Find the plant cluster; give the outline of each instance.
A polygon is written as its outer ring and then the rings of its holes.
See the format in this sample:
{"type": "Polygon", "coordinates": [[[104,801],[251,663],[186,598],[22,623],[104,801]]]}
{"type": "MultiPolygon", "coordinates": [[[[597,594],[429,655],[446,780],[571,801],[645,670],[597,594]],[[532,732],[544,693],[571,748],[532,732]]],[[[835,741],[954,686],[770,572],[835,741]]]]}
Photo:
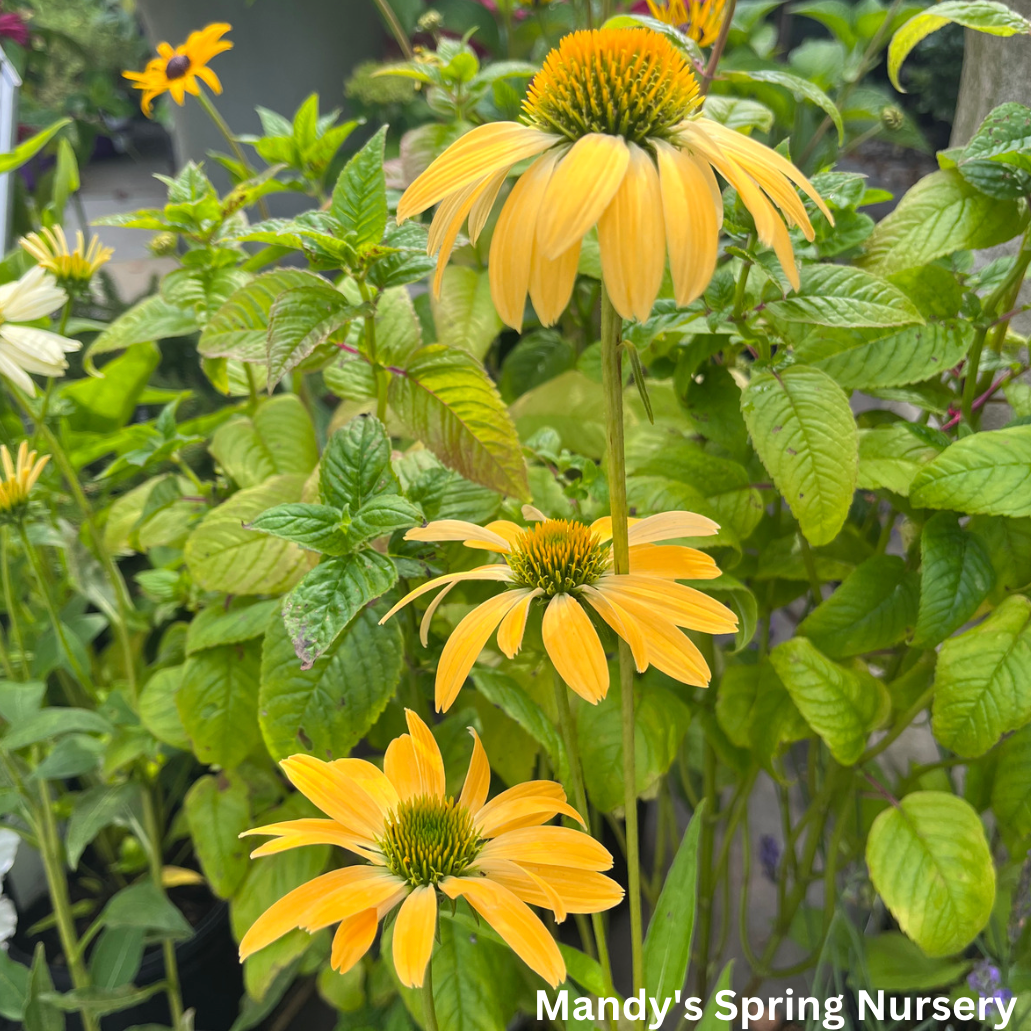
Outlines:
{"type": "MultiPolygon", "coordinates": [[[[200,103],[226,137],[227,190],[193,161],[166,180],[166,204],[102,220],[146,232],[177,264],[150,294],[107,323],[85,318],[107,249],[61,228],[78,175],[70,147],[57,143],[64,170],[31,235],[0,265],[0,587],[0,817],[43,864],[50,906],[0,950],[0,1016],[48,1031],[72,1014],[93,1031],[105,1016],[161,999],[173,1031],[194,1026],[179,956],[200,914],[226,909],[245,983],[237,1031],[259,1025],[297,984],[316,987],[347,1029],[501,1030],[559,984],[577,998],[690,995],[708,1001],[699,1027],[713,1027],[732,933],[747,958],[738,986],[805,972],[824,997],[866,989],[1017,1001],[1014,1027],[1027,1018],[1031,971],[1031,394],[1027,340],[1012,328],[1031,261],[1031,108],[1005,103],[876,223],[863,210],[885,196],[833,162],[850,141],[906,123],[860,103],[861,80],[885,52],[892,81],[916,43],[948,22],[1001,35],[1031,34],[1031,24],[994,0],[949,0],[929,9],[810,2],[803,9],[834,27],[833,53],[775,62],[764,4],[497,4],[499,41],[538,25],[520,60],[492,61],[449,28],[444,3],[413,46],[400,16],[382,2],[406,58],[375,73],[413,83],[426,122],[393,137],[385,124],[348,151],[358,127],[310,96],[291,117],[261,109],[261,136],[234,136],[208,94],[222,87],[208,63],[230,45],[228,24],[211,25],[127,75],[152,102],[200,103]],[[760,782],[777,801],[781,832],[754,840],[749,804],[760,782]],[[169,389],[162,353],[199,365],[204,391],[169,389]],[[777,899],[773,924],[757,927],[752,901],[760,871],[777,899]],[[310,199],[302,214],[273,218],[268,203],[286,191],[310,199]],[[1014,253],[984,264],[975,253],[1011,240],[1014,253]],[[159,954],[161,975],[143,978],[145,959],[159,954]],[[80,348],[82,375],[65,375],[80,348]]],[[[0,160],[11,170],[60,136],[59,121],[0,160]]]]}

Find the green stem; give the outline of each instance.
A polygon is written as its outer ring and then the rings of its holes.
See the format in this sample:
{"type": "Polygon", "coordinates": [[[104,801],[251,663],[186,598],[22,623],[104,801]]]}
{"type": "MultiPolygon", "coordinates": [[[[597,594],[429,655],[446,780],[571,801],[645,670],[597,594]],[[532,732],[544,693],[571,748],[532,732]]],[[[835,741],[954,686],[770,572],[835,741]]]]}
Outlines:
{"type": "Polygon", "coordinates": [[[968,354],[965,372],[961,405],[963,415],[968,425],[972,425],[973,409],[973,403],[977,392],[978,370],[988,328],[979,328],[976,332],[968,354]]]}
{"type": "MultiPolygon", "coordinates": [[[[373,367],[376,385],[377,406],[376,411],[377,417],[381,422],[385,422],[387,410],[387,372],[378,365],[377,352],[375,310],[364,318],[364,330],[366,349],[366,356],[373,367]]],[[[364,281],[359,279],[358,283],[359,289],[363,302],[368,305],[372,305],[373,299],[368,287],[364,281]]]]}
{"type": "MultiPolygon", "coordinates": [[[[566,684],[554,670],[553,683],[560,728],[568,759],[570,785],[572,789],[575,806],[589,826],[590,815],[584,782],[576,728],[572,716],[566,684]]],[[[601,913],[593,913],[591,920],[597,953],[605,981],[607,990],[612,990],[613,985],[610,959],[604,922],[601,913]]]]}
{"type": "Polygon", "coordinates": [[[387,0],[373,0],[404,55],[406,60],[411,61],[414,57],[411,44],[404,30],[387,0]]]}
{"type": "Polygon", "coordinates": [[[707,741],[705,745],[703,771],[704,797],[707,803],[703,816],[699,844],[698,883],[698,929],[696,963],[696,982],[699,996],[704,999],[708,994],[708,971],[710,956],[713,894],[715,887],[713,876],[713,867],[715,836],[715,824],[719,817],[717,808],[719,799],[716,784],[716,753],[707,741]]]}
{"type": "Polygon", "coordinates": [[[803,534],[799,531],[798,538],[805,568],[809,582],[814,607],[819,606],[823,600],[822,589],[815,562],[809,543],[803,534]]]}
{"type": "Polygon", "coordinates": [[[736,0],[729,0],[724,11],[718,37],[714,43],[706,66],[701,76],[699,85],[702,96],[706,95],[716,74],[719,62],[726,46],[736,7],[736,0]]]}
{"type": "MultiPolygon", "coordinates": [[[[607,468],[612,526],[613,571],[617,575],[629,574],[628,510],[626,482],[620,338],[622,322],[603,285],[601,293],[601,344],[607,444],[607,468]]],[[[640,864],[636,782],[634,692],[634,663],[628,644],[619,639],[619,662],[621,693],[624,793],[633,981],[634,991],[640,990],[644,983],[643,950],[643,927],[640,885],[640,864]]]]}
{"type": "MultiPolygon", "coordinates": [[[[144,822],[149,844],[147,851],[152,882],[159,892],[165,894],[162,878],[162,836],[153,794],[153,788],[144,784],[143,795],[144,822]]],[[[179,1029],[183,1014],[183,1006],[180,989],[178,969],[174,941],[166,938],[162,944],[165,971],[166,991],[172,1022],[172,1028],[179,1029]]]]}
{"type": "MultiPolygon", "coordinates": [[[[48,783],[44,777],[39,779],[40,809],[39,844],[58,933],[73,985],[76,989],[89,988],[90,981],[79,946],[72,915],[60,842],[54,817],[48,783]]],[[[84,1011],[82,1017],[86,1031],[99,1031],[99,1019],[84,1011]]]]}
{"type": "MultiPolygon", "coordinates": [[[[58,331],[58,335],[64,336],[72,307],[72,299],[69,295],[62,310],[58,331]]],[[[48,380],[47,389],[48,396],[52,380],[48,380]]]]}
{"type": "MultiPolygon", "coordinates": [[[[228,125],[217,110],[204,88],[199,88],[197,93],[198,101],[229,146],[234,156],[249,176],[255,174],[253,169],[228,125]]],[[[271,216],[264,198],[258,198],[257,205],[261,217],[266,220],[271,216]]]]}
{"type": "Polygon", "coordinates": [[[439,1031],[432,988],[432,958],[427,964],[421,994],[423,1006],[423,1021],[426,1031],[439,1031]]]}
{"type": "Polygon", "coordinates": [[[6,678],[12,681],[16,679],[14,669],[10,660],[3,633],[0,630],[0,665],[2,665],[6,678]]]}
{"type": "Polygon", "coordinates": [[[11,582],[9,563],[9,543],[7,527],[0,527],[0,575],[2,575],[2,582],[5,606],[8,614],[11,634],[18,650],[23,680],[28,680],[30,676],[30,670],[26,653],[11,582]]]}

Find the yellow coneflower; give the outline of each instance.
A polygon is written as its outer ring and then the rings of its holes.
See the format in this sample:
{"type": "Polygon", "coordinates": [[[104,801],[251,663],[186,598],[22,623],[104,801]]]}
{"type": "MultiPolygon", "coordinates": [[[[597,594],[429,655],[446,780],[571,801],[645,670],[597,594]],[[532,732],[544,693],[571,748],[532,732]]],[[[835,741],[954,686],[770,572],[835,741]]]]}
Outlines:
{"type": "Polygon", "coordinates": [[[512,787],[488,802],[490,771],[487,756],[475,732],[472,758],[459,800],[445,796],[445,768],[432,732],[414,712],[405,710],[409,731],[389,744],[381,770],[368,761],[351,757],[327,763],[308,755],[293,756],[280,763],[291,783],[330,819],[303,819],[268,825],[245,833],[275,836],[251,854],[258,857],[309,844],[335,844],[368,861],[324,874],[288,893],[259,917],[240,942],[241,961],[296,927],[313,932],[338,922],[331,949],[331,966],[344,973],[363,957],[374,941],[379,920],[400,903],[393,931],[393,960],[400,981],[410,987],[421,987],[432,952],[437,922],[438,893],[452,900],[463,897],[533,970],[554,987],[566,978],[565,966],[554,939],[528,905],[550,908],[559,922],[569,913],[596,913],[620,903],[623,888],[600,872],[612,868],[612,855],[585,832],[546,824],[559,813],[582,821],[558,783],[537,780],[512,787]]]}
{"type": "Polygon", "coordinates": [[[3,477],[0,481],[0,512],[7,516],[26,506],[31,491],[49,460],[50,455],[44,455],[37,462],[36,451],[29,451],[27,441],[22,441],[18,450],[16,464],[12,462],[10,453],[5,445],[0,445],[0,461],[3,471],[3,477]]]}
{"type": "Polygon", "coordinates": [[[721,574],[711,556],[682,545],[656,545],[657,541],[716,534],[719,526],[705,517],[687,512],[672,512],[629,521],[630,573],[617,575],[612,569],[610,517],[605,517],[587,525],[566,520],[547,519],[528,506],[526,515],[539,521],[530,529],[502,519],[484,527],[458,520],[442,520],[408,531],[405,539],[424,541],[462,541],[466,546],[499,553],[504,561],[433,579],[406,595],[381,621],[424,593],[444,587],[423,614],[421,640],[426,647],[430,623],[438,605],[456,583],[472,580],[498,581],[509,588],[466,614],[447,640],[437,668],[435,698],[437,711],[445,711],[452,705],[477,657],[496,629],[499,650],[512,659],[521,646],[530,607],[537,598],[545,604],[542,627],[544,645],[561,678],[584,699],[595,704],[608,693],[608,667],[601,640],[584,606],[589,606],[630,646],[639,673],[651,665],[683,683],[707,687],[711,673],[701,653],[680,627],[716,634],[735,632],[739,620],[731,610],[696,589],[675,582],[679,579],[713,579],[721,574]]]}
{"type": "Polygon", "coordinates": [[[71,249],[62,226],[58,225],[51,228],[44,228],[41,233],[31,233],[20,239],[21,246],[40,266],[53,274],[60,285],[67,289],[84,287],[89,284],[97,271],[110,259],[114,252],[113,248],[103,246],[97,236],[90,237],[88,245],[81,230],[77,231],[75,248],[71,249]]]}
{"type": "Polygon", "coordinates": [[[679,30],[702,46],[710,46],[718,37],[726,5],[726,0],[647,0],[649,11],[654,18],[679,30]]]}
{"type": "Polygon", "coordinates": [[[812,240],[813,231],[803,204],[791,184],[799,184],[829,218],[829,212],[807,179],[781,154],[702,115],[699,87],[686,57],[665,36],[644,28],[585,30],[567,35],[549,55],[530,85],[522,122],[496,122],[477,127],[456,141],[408,187],[397,209],[399,223],[441,202],[430,227],[429,253],[439,253],[435,291],[462,225],[467,221],[470,239],[477,240],[509,171],[522,160],[537,158],[516,182],[497,219],[490,252],[489,271],[492,296],[499,315],[508,325],[521,329],[527,292],[543,324],[556,323],[570,299],[577,272],[582,237],[597,225],[604,285],[621,317],[647,319],[660,289],[667,252],[676,302],[684,306],[705,291],[715,267],[723,204],[713,167],[735,188],[753,217],[760,242],[773,248],[795,288],[800,281],[787,229],[774,204],[812,240]]]}
{"type": "Polygon", "coordinates": [[[186,94],[197,95],[199,91],[198,79],[202,80],[217,95],[223,91],[219,79],[207,65],[212,58],[232,48],[233,43],[222,38],[232,27],[226,23],[214,23],[201,30],[191,33],[184,44],[174,48],[167,42],[158,43],[158,56],[149,61],[143,72],[124,71],[122,76],[134,83],[134,88],[142,90],[141,108],[146,117],[151,117],[153,100],[168,91],[179,106],[183,105],[186,94]]]}

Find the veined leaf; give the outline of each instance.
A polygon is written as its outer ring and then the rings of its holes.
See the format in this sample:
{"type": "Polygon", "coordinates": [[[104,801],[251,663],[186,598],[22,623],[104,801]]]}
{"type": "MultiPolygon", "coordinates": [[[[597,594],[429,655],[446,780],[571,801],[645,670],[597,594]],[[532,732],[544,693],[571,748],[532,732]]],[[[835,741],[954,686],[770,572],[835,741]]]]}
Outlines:
{"type": "Polygon", "coordinates": [[[355,514],[372,499],[386,494],[399,495],[400,487],[390,465],[391,445],[385,427],[375,417],[358,415],[330,437],[320,462],[319,494],[324,504],[346,509],[355,514]]]}
{"type": "Polygon", "coordinates": [[[859,455],[858,488],[866,490],[886,489],[903,496],[908,496],[912,481],[921,468],[940,454],[942,450],[923,438],[909,423],[894,423],[889,425],[859,430],[859,455]]]}
{"type": "Polygon", "coordinates": [[[135,344],[153,342],[171,337],[186,336],[195,332],[200,328],[193,310],[184,310],[159,295],[153,295],[144,299],[131,307],[107,326],[88,348],[84,360],[89,369],[94,369],[93,360],[102,354],[123,350],[135,344]]]}
{"type": "Polygon", "coordinates": [[[384,150],[387,127],[383,126],[348,163],[340,174],[333,192],[331,211],[346,232],[355,234],[354,246],[359,250],[378,245],[382,240],[387,224],[387,203],[385,179],[383,170],[384,150]]]}
{"type": "Polygon", "coordinates": [[[502,322],[496,311],[491,297],[488,273],[464,266],[449,265],[444,274],[439,296],[431,293],[431,306],[436,327],[438,343],[462,349],[481,361],[502,328],[502,322]]]}
{"type": "Polygon", "coordinates": [[[837,131],[840,145],[844,143],[844,126],[841,114],[834,102],[827,94],[811,81],[781,69],[753,69],[751,70],[733,70],[723,73],[732,82],[743,82],[752,81],[780,86],[790,91],[796,98],[805,99],[820,108],[831,120],[837,131]]]}
{"type": "Polygon", "coordinates": [[[924,791],[908,794],[900,803],[881,812],[872,825],[865,853],[872,881],[902,929],[931,958],[952,955],[966,947],[985,926],[991,914],[995,896],[995,871],[983,826],[974,809],[962,799],[946,792],[924,791]]]}
{"type": "Polygon", "coordinates": [[[520,499],[530,499],[525,462],[512,421],[495,388],[478,362],[465,351],[440,345],[431,345],[416,352],[403,372],[396,374],[390,384],[391,405],[415,437],[422,440],[443,462],[470,480],[520,499]]]}
{"type": "Polygon", "coordinates": [[[216,775],[206,775],[196,780],[185,796],[184,808],[190,831],[204,875],[214,894],[221,898],[229,898],[247,874],[249,845],[238,836],[251,825],[251,810],[247,783],[242,777],[222,772],[216,775]]]}
{"type": "Polygon", "coordinates": [[[343,536],[342,515],[340,510],[330,506],[304,503],[286,503],[266,510],[248,524],[247,528],[290,541],[307,550],[330,555],[343,555],[348,550],[343,536]]]}
{"type": "Polygon", "coordinates": [[[991,806],[1007,839],[1016,842],[1024,842],[1031,833],[1031,728],[1025,728],[1001,743],[997,751],[997,760],[991,786],[991,806]]]}
{"type": "Polygon", "coordinates": [[[824,371],[796,364],[780,372],[762,372],[754,376],[742,396],[741,407],[754,447],[793,511],[806,537],[814,545],[824,545],[835,538],[845,521],[856,485],[858,460],[856,426],[844,392],[824,371]]]}

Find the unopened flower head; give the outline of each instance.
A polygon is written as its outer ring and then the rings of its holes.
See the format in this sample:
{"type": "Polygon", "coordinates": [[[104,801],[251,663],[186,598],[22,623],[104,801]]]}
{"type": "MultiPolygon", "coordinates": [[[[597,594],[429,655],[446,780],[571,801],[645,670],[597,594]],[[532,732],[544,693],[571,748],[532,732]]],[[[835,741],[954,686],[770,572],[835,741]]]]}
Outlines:
{"type": "Polygon", "coordinates": [[[512,167],[534,158],[513,187],[496,222],[489,258],[490,291],[499,314],[508,325],[521,329],[527,293],[542,323],[555,324],[569,302],[576,279],[583,237],[597,226],[603,281],[613,306],[623,318],[648,319],[661,285],[667,258],[676,302],[683,307],[702,294],[714,273],[723,208],[714,168],[732,186],[753,217],[759,241],[774,249],[792,286],[799,287],[799,276],[785,219],[812,240],[813,230],[803,203],[791,184],[799,185],[830,219],[830,212],[807,179],[782,155],[702,114],[698,84],[686,56],[665,36],[645,28],[612,28],[570,33],[549,54],[530,86],[521,122],[493,122],[473,129],[453,144],[408,187],[397,208],[399,223],[439,203],[429,231],[429,252],[439,256],[433,288],[437,292],[460,230],[467,221],[470,241],[476,242],[512,167]]]}
{"type": "Polygon", "coordinates": [[[192,32],[184,43],[174,48],[167,42],[158,43],[158,56],[150,60],[142,72],[125,71],[122,76],[131,81],[134,88],[142,90],[141,108],[146,117],[151,117],[153,100],[167,92],[179,106],[183,105],[186,94],[198,95],[200,88],[198,80],[206,84],[217,95],[223,91],[218,78],[208,65],[212,58],[232,48],[233,43],[222,38],[232,27],[226,23],[213,23],[201,30],[192,32]]]}
{"type": "Polygon", "coordinates": [[[67,302],[67,292],[58,286],[52,274],[37,264],[16,281],[0,285],[0,374],[30,395],[35,395],[35,386],[29,374],[33,373],[51,377],[62,377],[68,366],[64,354],[81,349],[81,342],[27,324],[49,315],[67,302]]]}
{"type": "Polygon", "coordinates": [[[584,823],[557,782],[537,781],[517,785],[488,800],[491,770],[485,750],[473,729],[473,754],[459,799],[446,796],[445,771],[439,747],[428,727],[413,711],[405,710],[409,732],[396,738],[386,750],[382,770],[364,759],[348,758],[325,762],[309,755],[295,755],[280,763],[291,783],[330,819],[302,819],[270,824],[245,833],[273,837],[251,854],[256,858],[311,844],[339,845],[367,861],[325,873],[288,893],[254,922],[239,944],[242,960],[298,927],[313,932],[338,923],[331,947],[331,966],[344,973],[362,958],[374,941],[379,921],[400,904],[393,927],[392,955],[398,977],[408,987],[421,987],[434,948],[439,896],[451,901],[463,898],[537,974],[554,987],[566,978],[565,964],[552,936],[528,906],[550,909],[559,922],[569,913],[598,913],[621,902],[623,888],[601,872],[612,867],[612,856],[602,845],[578,829],[547,825],[560,814],[584,823]]]}
{"type": "Polygon", "coordinates": [[[45,455],[38,459],[35,451],[29,451],[27,441],[22,441],[18,449],[16,461],[12,462],[10,453],[5,445],[0,445],[0,463],[4,477],[0,481],[0,516],[16,516],[23,512],[28,502],[31,491],[49,460],[50,455],[45,455]]]}
{"type": "Polygon", "coordinates": [[[53,274],[59,285],[70,292],[81,290],[90,284],[94,275],[113,256],[113,249],[102,245],[98,237],[92,236],[87,244],[82,230],[76,231],[76,246],[71,249],[62,225],[42,229],[41,233],[31,233],[20,240],[21,246],[40,266],[53,274]]]}
{"type": "Polygon", "coordinates": [[[647,7],[652,16],[658,20],[677,29],[703,46],[709,46],[718,38],[726,6],[726,0],[647,0],[647,7]]]}
{"type": "Polygon", "coordinates": [[[430,590],[443,588],[428,606],[422,619],[421,640],[426,647],[430,624],[441,601],[456,584],[468,580],[496,581],[507,588],[470,612],[451,633],[438,663],[435,694],[438,712],[450,708],[481,650],[496,629],[498,648],[511,659],[520,651],[530,608],[538,600],[544,607],[542,627],[544,647],[562,679],[585,700],[595,704],[608,694],[609,670],[602,643],[587,611],[592,610],[629,644],[639,673],[651,665],[683,683],[706,687],[711,674],[702,654],[681,628],[711,633],[734,633],[738,620],[732,611],[698,590],[676,582],[680,579],[710,579],[721,575],[716,563],[705,553],[682,545],[656,545],[658,541],[715,534],[719,527],[709,519],[689,512],[672,512],[630,521],[630,573],[616,575],[612,566],[610,517],[589,524],[547,518],[529,506],[524,513],[537,524],[527,529],[504,519],[482,526],[458,520],[439,520],[409,531],[405,539],[423,541],[462,541],[467,547],[497,553],[503,561],[432,579],[405,596],[383,619],[430,590]]]}

